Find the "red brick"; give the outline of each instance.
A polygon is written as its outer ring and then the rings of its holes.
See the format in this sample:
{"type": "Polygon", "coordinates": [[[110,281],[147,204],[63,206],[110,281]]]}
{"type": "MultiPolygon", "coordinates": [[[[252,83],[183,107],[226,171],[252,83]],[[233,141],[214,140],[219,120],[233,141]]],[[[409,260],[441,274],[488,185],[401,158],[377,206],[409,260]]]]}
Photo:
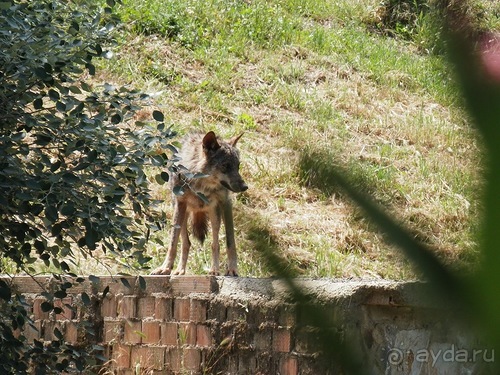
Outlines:
{"type": "Polygon", "coordinates": [[[170,279],[171,292],[175,295],[188,295],[194,293],[203,293],[207,294],[215,292],[218,290],[218,284],[216,278],[212,276],[172,276],[170,279]]]}
{"type": "Polygon", "coordinates": [[[188,299],[175,299],[174,302],[174,319],[178,321],[189,321],[190,319],[190,300],[188,299]]]}
{"type": "Polygon", "coordinates": [[[101,308],[101,314],[103,318],[116,318],[117,316],[117,306],[116,297],[109,293],[103,298],[101,308]]]}
{"type": "Polygon", "coordinates": [[[172,322],[168,322],[166,323],[161,323],[160,325],[161,339],[161,344],[166,345],[172,345],[174,346],[178,344],[178,323],[172,322]]]}
{"type": "Polygon", "coordinates": [[[192,299],[190,303],[190,320],[196,322],[205,322],[207,319],[208,301],[204,300],[202,300],[192,299]]]}
{"type": "Polygon", "coordinates": [[[285,328],[279,328],[273,331],[273,350],[276,352],[290,352],[291,348],[291,335],[290,330],[289,330],[285,328]]]}
{"type": "Polygon", "coordinates": [[[104,320],[104,335],[103,335],[105,344],[106,343],[117,342],[119,342],[124,330],[122,321],[108,320],[104,320]]]}
{"type": "Polygon", "coordinates": [[[138,301],[138,317],[142,319],[149,318],[154,318],[155,316],[155,298],[153,297],[141,297],[138,301]]]}
{"type": "Polygon", "coordinates": [[[38,321],[33,322],[33,326],[27,323],[24,327],[23,335],[26,337],[27,341],[31,344],[35,339],[39,339],[40,337],[41,332],[42,322],[41,320],[36,320],[38,321]]]}
{"type": "Polygon", "coordinates": [[[289,327],[294,326],[296,323],[296,314],[294,308],[295,307],[290,307],[286,306],[280,310],[279,320],[278,322],[280,326],[284,326],[289,327]]]}
{"type": "Polygon", "coordinates": [[[134,296],[123,296],[119,302],[118,303],[118,316],[122,318],[134,318],[138,315],[136,315],[137,305],[137,298],[134,296]]]}
{"type": "Polygon", "coordinates": [[[301,327],[295,331],[295,351],[302,353],[309,353],[317,351],[315,348],[317,340],[317,335],[315,331],[309,327],[301,327]]]}
{"type": "Polygon", "coordinates": [[[124,333],[124,342],[127,343],[133,344],[137,344],[141,343],[142,339],[142,322],[140,321],[131,321],[129,320],[125,322],[124,333]]]}
{"type": "Polygon", "coordinates": [[[58,307],[58,308],[62,309],[62,313],[56,314],[56,319],[59,320],[69,320],[73,319],[73,310],[71,306],[72,304],[72,297],[66,297],[62,299],[55,299],[54,302],[54,307],[58,307]]]}
{"type": "Polygon", "coordinates": [[[21,330],[22,329],[18,328],[14,330],[12,330],[12,335],[15,337],[13,338],[19,339],[19,338],[21,335],[21,330]]]}
{"type": "Polygon", "coordinates": [[[165,348],[160,346],[161,347],[151,346],[138,346],[132,347],[131,358],[131,362],[132,366],[140,365],[141,369],[156,370],[161,370],[164,368],[165,360],[165,348]]]}
{"type": "Polygon", "coordinates": [[[156,344],[160,342],[160,322],[155,320],[143,320],[142,323],[142,332],[144,336],[143,335],[142,341],[143,343],[152,344],[156,344]]]}
{"type": "Polygon", "coordinates": [[[179,337],[180,345],[196,345],[196,339],[197,329],[196,324],[191,322],[192,323],[179,323],[179,337]]]}
{"type": "Polygon", "coordinates": [[[283,375],[297,375],[298,373],[298,365],[297,358],[293,357],[284,357],[280,362],[280,370],[281,370],[280,374],[283,375]]]}
{"type": "Polygon", "coordinates": [[[168,320],[172,319],[173,315],[172,310],[172,303],[173,303],[171,298],[163,297],[156,297],[155,300],[155,318],[159,320],[168,320]]]}
{"type": "Polygon", "coordinates": [[[64,338],[65,342],[73,345],[78,343],[79,341],[79,333],[78,322],[76,321],[67,321],[66,323],[65,321],[64,338]]]}
{"type": "Polygon", "coordinates": [[[33,302],[33,310],[34,320],[37,320],[42,319],[40,320],[48,319],[49,315],[49,312],[44,312],[41,307],[42,303],[46,302],[47,300],[43,297],[37,297],[33,302]]]}
{"type": "Polygon", "coordinates": [[[176,373],[180,372],[183,368],[182,361],[182,349],[176,348],[172,348],[167,351],[166,356],[166,361],[167,369],[175,373],[176,373]]]}
{"type": "Polygon", "coordinates": [[[113,344],[112,360],[117,368],[130,368],[131,364],[131,346],[119,344],[115,344],[114,346],[113,344]]]}
{"type": "Polygon", "coordinates": [[[63,330],[61,326],[61,323],[56,321],[44,321],[42,327],[43,325],[43,330],[44,334],[43,337],[45,341],[52,341],[57,339],[56,335],[54,333],[55,329],[58,329],[62,334],[63,330]]]}
{"type": "Polygon", "coordinates": [[[210,302],[208,309],[208,319],[211,320],[215,320],[221,322],[228,320],[227,319],[227,308],[225,304],[221,301],[214,300],[210,302]]]}
{"type": "Polygon", "coordinates": [[[264,329],[255,333],[254,340],[254,344],[256,349],[260,351],[268,351],[271,349],[272,337],[272,331],[269,329],[264,329]]]}
{"type": "Polygon", "coordinates": [[[183,366],[185,370],[192,371],[199,371],[201,366],[201,352],[199,349],[193,348],[188,348],[184,350],[184,359],[183,366]]]}
{"type": "Polygon", "coordinates": [[[213,343],[212,342],[212,335],[211,328],[205,325],[199,325],[201,324],[197,325],[196,344],[199,347],[211,347],[213,343]]]}

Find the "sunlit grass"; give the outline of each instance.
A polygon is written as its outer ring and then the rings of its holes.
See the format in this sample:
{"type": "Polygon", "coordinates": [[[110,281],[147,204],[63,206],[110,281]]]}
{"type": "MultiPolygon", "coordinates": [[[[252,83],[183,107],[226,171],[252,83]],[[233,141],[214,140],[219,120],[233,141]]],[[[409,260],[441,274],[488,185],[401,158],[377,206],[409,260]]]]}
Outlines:
{"type": "MultiPolygon", "coordinates": [[[[416,237],[432,246],[445,261],[466,269],[477,257],[476,243],[481,162],[475,134],[470,128],[444,56],[426,54],[410,41],[373,34],[365,23],[377,8],[379,2],[277,1],[171,1],[144,0],[137,2],[125,1],[120,13],[128,25],[122,46],[116,50],[116,58],[103,64],[105,71],[101,78],[130,83],[154,95],[156,105],[180,133],[213,129],[226,139],[244,130],[245,134],[239,145],[242,156],[242,173],[251,188],[235,200],[235,213],[241,275],[265,277],[271,273],[254,249],[257,241],[271,241],[273,248],[285,255],[292,269],[302,275],[328,277],[344,276],[379,277],[400,279],[415,277],[407,263],[394,252],[338,191],[334,181],[318,172],[318,165],[339,165],[347,168],[355,185],[372,195],[400,220],[408,224],[416,237]],[[317,157],[302,164],[306,155],[317,157]]],[[[205,273],[210,261],[210,248],[208,243],[203,246],[194,245],[188,266],[190,273],[205,273]]],[[[153,235],[150,248],[154,266],[162,262],[169,239],[169,227],[153,235]]],[[[166,199],[164,208],[170,216],[170,196],[167,185],[156,187],[156,198],[166,199]]]]}

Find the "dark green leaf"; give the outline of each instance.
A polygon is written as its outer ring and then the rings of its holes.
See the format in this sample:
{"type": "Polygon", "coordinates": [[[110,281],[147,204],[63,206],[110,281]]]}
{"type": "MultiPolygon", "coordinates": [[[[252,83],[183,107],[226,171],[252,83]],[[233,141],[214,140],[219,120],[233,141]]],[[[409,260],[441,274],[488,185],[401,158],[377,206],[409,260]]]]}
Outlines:
{"type": "Polygon", "coordinates": [[[88,70],[88,71],[91,76],[94,76],[96,72],[95,67],[93,64],[89,63],[88,62],[85,66],[88,70]]]}
{"type": "Polygon", "coordinates": [[[51,164],[50,168],[51,172],[55,172],[56,171],[60,168],[62,163],[61,162],[60,160],[56,161],[55,163],[51,164]]]}
{"type": "Polygon", "coordinates": [[[92,92],[92,88],[87,83],[83,82],[81,82],[81,85],[80,83],[82,89],[87,92],[92,92]]]}
{"type": "Polygon", "coordinates": [[[199,192],[196,193],[196,194],[205,204],[209,204],[210,203],[207,197],[203,193],[199,192]]]}
{"type": "Polygon", "coordinates": [[[5,301],[10,301],[12,293],[10,288],[6,282],[2,280],[0,280],[0,298],[4,300],[5,301]]]}
{"type": "Polygon", "coordinates": [[[77,86],[73,86],[75,85],[71,86],[70,85],[69,89],[72,93],[76,94],[80,94],[82,93],[81,89],[77,86]]]}
{"type": "Polygon", "coordinates": [[[113,116],[112,114],[110,121],[114,124],[118,124],[122,121],[122,117],[121,114],[117,113],[116,112],[113,116]]]}
{"type": "Polygon", "coordinates": [[[97,159],[98,153],[96,150],[92,150],[88,153],[87,158],[88,162],[92,163],[93,162],[97,159]]]}
{"type": "Polygon", "coordinates": [[[54,327],[54,335],[58,340],[62,340],[64,337],[61,331],[56,327],[55,329],[54,327]]]}
{"type": "Polygon", "coordinates": [[[103,291],[103,298],[106,297],[106,296],[109,292],[110,289],[109,286],[106,286],[103,291]]]}
{"type": "Polygon", "coordinates": [[[72,216],[76,211],[75,207],[73,203],[70,202],[65,204],[61,207],[61,214],[65,215],[66,216],[72,216]]]}
{"type": "Polygon", "coordinates": [[[162,185],[166,182],[162,179],[161,174],[157,174],[156,176],[155,174],[155,180],[158,184],[162,185]]]}
{"type": "Polygon", "coordinates": [[[53,237],[60,235],[63,228],[61,224],[62,223],[57,223],[53,225],[51,231],[52,236],[55,236],[53,237]]]}
{"type": "Polygon", "coordinates": [[[145,279],[141,276],[138,277],[139,281],[139,286],[142,291],[145,291],[146,289],[146,285],[147,287],[145,279]]]}
{"type": "Polygon", "coordinates": [[[127,279],[122,277],[121,279],[120,277],[120,280],[125,287],[130,289],[132,288],[128,280],[127,279]]]}
{"type": "Polygon", "coordinates": [[[85,306],[90,306],[91,304],[91,299],[87,293],[86,292],[82,292],[81,294],[81,298],[82,302],[85,306]]]}
{"type": "Polygon", "coordinates": [[[58,101],[60,99],[60,95],[56,90],[52,89],[51,88],[48,92],[49,98],[54,101],[58,101]]]}
{"type": "Polygon", "coordinates": [[[164,117],[163,113],[157,110],[156,110],[154,111],[153,112],[153,118],[157,121],[161,122],[164,121],[164,117]]]}
{"type": "Polygon", "coordinates": [[[53,304],[47,301],[43,301],[40,306],[42,311],[44,312],[48,312],[53,310],[53,304]]]}
{"type": "Polygon", "coordinates": [[[94,275],[89,275],[88,280],[89,278],[89,282],[90,280],[92,284],[97,285],[100,283],[100,278],[94,275]]]}
{"type": "Polygon", "coordinates": [[[61,299],[66,297],[67,296],[67,292],[64,290],[59,290],[54,293],[54,297],[59,298],[61,299]]]}
{"type": "Polygon", "coordinates": [[[173,190],[173,194],[176,195],[181,196],[185,193],[184,192],[183,186],[177,185],[175,186],[174,186],[173,190]]]}
{"type": "Polygon", "coordinates": [[[43,100],[40,98],[38,98],[34,100],[33,105],[36,110],[38,110],[42,108],[43,108],[43,100]]]}
{"type": "Polygon", "coordinates": [[[47,73],[43,67],[38,67],[34,69],[34,71],[35,75],[40,79],[45,80],[43,81],[50,79],[51,77],[51,75],[47,74],[47,73]]]}
{"type": "Polygon", "coordinates": [[[70,271],[70,267],[69,266],[65,261],[61,261],[60,264],[61,269],[65,272],[69,272],[70,271]]]}
{"type": "Polygon", "coordinates": [[[78,171],[83,170],[87,168],[91,165],[89,162],[82,162],[78,164],[74,169],[74,171],[78,171]]]}
{"type": "Polygon", "coordinates": [[[142,213],[142,209],[140,203],[139,203],[135,201],[133,203],[133,209],[136,214],[141,215],[142,213]]]}
{"type": "Polygon", "coordinates": [[[79,182],[80,182],[80,177],[70,172],[66,172],[68,173],[64,173],[62,177],[64,181],[68,183],[73,185],[79,182]]]}
{"type": "Polygon", "coordinates": [[[67,109],[66,104],[62,103],[64,102],[58,101],[56,103],[56,109],[60,112],[64,112],[62,113],[66,112],[67,109]]]}
{"type": "Polygon", "coordinates": [[[56,222],[58,219],[58,209],[54,206],[46,206],[45,209],[45,216],[48,220],[52,222],[56,222]]]}
{"type": "Polygon", "coordinates": [[[91,228],[87,230],[85,236],[85,243],[89,249],[94,250],[96,247],[96,243],[97,243],[99,239],[99,235],[97,231],[91,228]]]}

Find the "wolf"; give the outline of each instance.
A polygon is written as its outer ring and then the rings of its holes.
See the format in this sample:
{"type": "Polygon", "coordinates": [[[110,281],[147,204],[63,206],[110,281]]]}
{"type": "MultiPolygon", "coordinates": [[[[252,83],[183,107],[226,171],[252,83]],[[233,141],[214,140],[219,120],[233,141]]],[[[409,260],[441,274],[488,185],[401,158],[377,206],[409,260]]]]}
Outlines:
{"type": "Polygon", "coordinates": [[[234,229],[232,207],[230,192],[238,193],[246,191],[248,187],[239,172],[240,161],[239,152],[236,145],[242,135],[237,136],[226,142],[217,138],[215,132],[211,131],[205,134],[193,134],[185,138],[179,153],[180,162],[182,166],[174,173],[170,173],[169,183],[174,193],[173,198],[174,211],[170,245],[163,264],[152,272],[153,274],[176,275],[185,275],[188,255],[191,244],[188,232],[188,222],[192,223],[192,233],[202,244],[208,232],[208,222],[210,222],[212,231],[212,261],[210,274],[219,276],[219,234],[222,218],[225,228],[228,261],[226,275],[233,276],[238,276],[236,247],[234,229]],[[176,270],[172,272],[180,235],[182,242],[182,253],[176,270]]]}

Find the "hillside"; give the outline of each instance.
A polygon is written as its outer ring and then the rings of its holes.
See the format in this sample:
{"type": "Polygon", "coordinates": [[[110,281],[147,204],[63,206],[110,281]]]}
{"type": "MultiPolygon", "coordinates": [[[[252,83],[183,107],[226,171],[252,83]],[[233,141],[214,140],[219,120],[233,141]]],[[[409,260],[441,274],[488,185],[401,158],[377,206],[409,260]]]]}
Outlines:
{"type": "MultiPolygon", "coordinates": [[[[242,157],[242,174],[250,187],[247,192],[235,197],[235,214],[240,274],[246,276],[269,276],[270,272],[257,249],[270,248],[285,256],[291,269],[302,275],[314,277],[366,277],[402,279],[415,277],[408,264],[363,217],[359,210],[336,188],[328,173],[328,167],[341,166],[347,169],[351,181],[360,189],[370,194],[398,219],[407,225],[418,239],[428,244],[448,263],[462,269],[470,268],[477,259],[476,243],[481,161],[478,140],[461,106],[460,97],[444,55],[430,52],[423,42],[374,31],[373,25],[380,12],[379,1],[340,2],[279,0],[271,1],[190,1],[126,0],[119,11],[127,26],[112,60],[103,62],[104,73],[97,77],[101,81],[127,83],[154,96],[154,103],[141,114],[145,117],[156,108],[164,113],[169,124],[181,135],[194,130],[203,131],[213,130],[224,139],[245,132],[239,144],[242,157]]],[[[169,225],[154,235],[148,249],[155,266],[162,261],[169,236],[169,225]]],[[[205,273],[210,261],[209,242],[200,250],[193,249],[188,265],[188,273],[205,273]]],[[[165,184],[156,188],[156,197],[165,200],[164,209],[170,218],[171,197],[165,184]]],[[[491,4],[485,8],[485,20],[498,27],[498,10],[491,4]]]]}

